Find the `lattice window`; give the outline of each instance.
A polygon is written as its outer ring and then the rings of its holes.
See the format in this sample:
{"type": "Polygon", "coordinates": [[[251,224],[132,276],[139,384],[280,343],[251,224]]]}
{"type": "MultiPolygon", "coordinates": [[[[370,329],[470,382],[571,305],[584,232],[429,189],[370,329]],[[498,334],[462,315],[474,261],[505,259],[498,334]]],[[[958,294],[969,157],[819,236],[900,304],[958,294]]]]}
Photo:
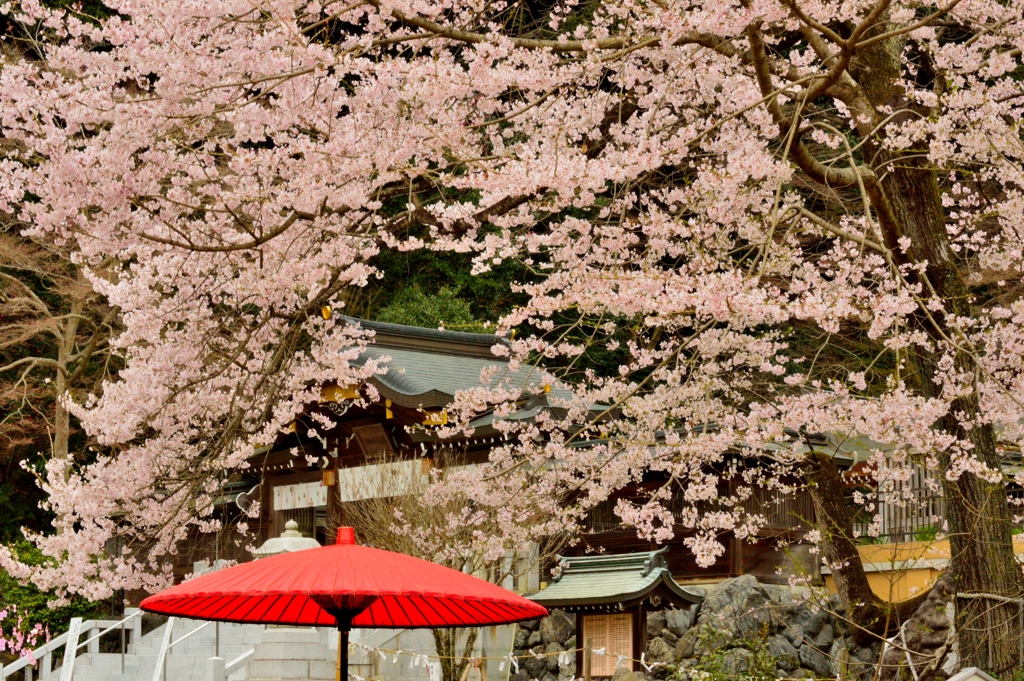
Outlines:
{"type": "Polygon", "coordinates": [[[611,677],[619,665],[619,655],[624,657],[621,667],[631,668],[631,660],[633,656],[633,616],[630,612],[623,614],[583,615],[583,640],[590,639],[593,650],[604,648],[606,655],[593,655],[591,659],[591,673],[593,677],[611,677]]]}

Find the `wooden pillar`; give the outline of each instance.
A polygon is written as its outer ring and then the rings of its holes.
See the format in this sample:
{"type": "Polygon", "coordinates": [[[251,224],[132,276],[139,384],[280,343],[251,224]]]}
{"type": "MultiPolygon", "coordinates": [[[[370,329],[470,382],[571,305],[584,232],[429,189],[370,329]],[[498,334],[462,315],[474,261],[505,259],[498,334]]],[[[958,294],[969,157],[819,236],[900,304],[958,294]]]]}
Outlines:
{"type": "Polygon", "coordinates": [[[278,530],[276,519],[276,514],[273,508],[273,485],[271,477],[265,477],[261,485],[260,491],[261,501],[261,516],[266,519],[266,526],[268,529],[268,535],[264,541],[269,538],[278,537],[284,531],[283,527],[278,530]]]}
{"type": "Polygon", "coordinates": [[[633,625],[633,653],[632,670],[635,672],[643,671],[640,660],[641,655],[646,652],[647,641],[646,622],[646,602],[642,601],[634,608],[632,613],[633,625]]]}
{"type": "MultiPolygon", "coordinates": [[[[334,485],[328,487],[327,494],[327,504],[326,517],[327,528],[325,545],[332,545],[336,542],[337,528],[344,525],[344,520],[341,515],[341,507],[338,496],[339,490],[339,457],[335,456],[330,458],[331,463],[330,468],[334,473],[333,479],[334,485]]],[[[339,446],[337,437],[335,440],[335,454],[339,446]]]]}
{"type": "Polygon", "coordinates": [[[583,619],[584,616],[582,612],[575,612],[576,639],[576,647],[583,650],[577,650],[576,655],[576,674],[581,677],[583,669],[589,671],[590,666],[589,661],[589,657],[586,652],[590,649],[584,638],[583,619]]]}
{"type": "Polygon", "coordinates": [[[729,539],[730,554],[730,577],[741,576],[744,572],[743,549],[743,542],[734,535],[729,539]]]}

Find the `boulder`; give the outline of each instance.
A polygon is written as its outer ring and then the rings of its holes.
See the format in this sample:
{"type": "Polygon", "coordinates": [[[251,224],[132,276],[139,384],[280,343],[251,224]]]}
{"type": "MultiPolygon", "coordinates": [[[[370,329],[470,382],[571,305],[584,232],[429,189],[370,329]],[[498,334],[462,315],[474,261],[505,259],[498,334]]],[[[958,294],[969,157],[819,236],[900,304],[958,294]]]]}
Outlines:
{"type": "Polygon", "coordinates": [[[669,674],[669,665],[675,664],[675,648],[663,638],[659,637],[655,637],[648,642],[645,660],[648,665],[660,663],[649,671],[651,678],[660,679],[666,678],[669,674]]]}
{"type": "Polygon", "coordinates": [[[546,645],[544,650],[547,669],[551,672],[557,672],[559,669],[559,665],[558,654],[564,651],[564,648],[556,642],[551,642],[546,645]]]}
{"type": "Polygon", "coordinates": [[[811,671],[807,669],[796,669],[788,678],[798,679],[811,678],[812,680],[816,676],[815,672],[811,671]]]}
{"type": "Polygon", "coordinates": [[[851,648],[851,657],[857,660],[865,663],[874,664],[877,660],[877,654],[869,647],[851,648]]]}
{"type": "Polygon", "coordinates": [[[676,609],[672,608],[665,611],[666,628],[677,636],[681,636],[689,630],[693,624],[695,608],[676,609]]]}
{"type": "Polygon", "coordinates": [[[540,625],[541,619],[533,619],[535,620],[530,620],[519,623],[519,627],[528,631],[534,631],[538,629],[540,625]]]}
{"type": "Polygon", "coordinates": [[[806,605],[799,605],[784,624],[784,633],[793,645],[799,648],[805,643],[813,641],[820,632],[830,617],[826,611],[806,605]]]}
{"type": "Polygon", "coordinates": [[[632,671],[629,667],[618,667],[611,678],[614,681],[646,681],[645,675],[641,673],[632,671]]]}
{"type": "Polygon", "coordinates": [[[817,635],[814,640],[814,647],[822,651],[827,650],[831,647],[835,639],[835,636],[833,628],[830,624],[825,624],[817,635]]]}
{"type": "Polygon", "coordinates": [[[679,637],[669,629],[661,629],[659,636],[667,641],[670,645],[674,646],[677,641],[678,641],[679,637]]]}
{"type": "Polygon", "coordinates": [[[521,669],[525,669],[530,679],[542,679],[547,673],[547,666],[545,658],[538,658],[531,656],[527,656],[524,663],[521,664],[521,669]]]}
{"type": "Polygon", "coordinates": [[[667,627],[667,619],[664,611],[655,611],[648,613],[646,621],[647,636],[652,637],[659,636],[661,631],[667,627]]]}
{"type": "Polygon", "coordinates": [[[769,606],[770,597],[766,589],[751,575],[744,575],[733,579],[726,580],[709,589],[698,617],[698,624],[726,630],[732,640],[752,639],[772,624],[769,606]]]}
{"type": "Polygon", "coordinates": [[[529,630],[520,629],[516,631],[513,645],[514,649],[521,650],[527,648],[530,635],[529,630]]]}
{"type": "Polygon", "coordinates": [[[767,641],[767,650],[776,661],[776,666],[787,672],[794,671],[799,665],[799,660],[798,651],[789,641],[785,636],[779,635],[773,635],[767,641]]]}
{"type": "Polygon", "coordinates": [[[815,675],[819,677],[828,677],[832,676],[831,664],[829,659],[825,654],[809,645],[805,645],[799,649],[799,657],[802,668],[812,670],[815,675]]]}
{"type": "Polygon", "coordinates": [[[840,669],[840,665],[844,658],[844,652],[846,658],[847,676],[855,676],[861,665],[850,655],[848,642],[841,637],[837,637],[829,650],[828,655],[832,664],[833,670],[838,674],[840,669]]]}
{"type": "Polygon", "coordinates": [[[694,660],[688,660],[679,663],[675,671],[675,675],[672,681],[690,681],[693,675],[692,668],[694,664],[694,660]]]}
{"type": "Polygon", "coordinates": [[[751,671],[754,665],[754,653],[748,649],[742,648],[734,648],[726,652],[722,658],[722,668],[726,675],[736,677],[744,675],[751,671]]]}
{"type": "Polygon", "coordinates": [[[530,632],[527,642],[527,647],[532,648],[540,644],[542,640],[541,632],[537,631],[530,632]]]}
{"type": "Polygon", "coordinates": [[[542,640],[545,644],[553,642],[563,643],[571,637],[575,635],[575,617],[568,614],[560,610],[553,610],[548,617],[544,618],[541,622],[539,630],[542,640]]]}
{"type": "Polygon", "coordinates": [[[695,656],[695,648],[697,641],[697,633],[695,629],[690,629],[676,642],[675,651],[676,660],[690,659],[695,656]]]}
{"type": "Polygon", "coordinates": [[[902,646],[894,646],[888,649],[880,663],[879,680],[890,681],[915,674],[908,674],[905,668],[908,660],[919,670],[931,665],[941,668],[945,658],[949,653],[947,646],[954,634],[952,630],[952,612],[947,611],[947,606],[954,596],[954,592],[951,573],[947,572],[934,585],[925,599],[914,613],[904,624],[901,631],[902,646]]]}
{"type": "Polygon", "coordinates": [[[873,678],[877,669],[876,659],[869,648],[865,648],[860,650],[856,650],[851,653],[848,659],[848,677],[852,678],[871,679],[873,678]],[[864,660],[857,654],[864,650],[864,660]]]}
{"type": "Polygon", "coordinates": [[[774,606],[780,608],[793,608],[796,603],[792,589],[788,586],[767,584],[762,585],[774,606]]]}

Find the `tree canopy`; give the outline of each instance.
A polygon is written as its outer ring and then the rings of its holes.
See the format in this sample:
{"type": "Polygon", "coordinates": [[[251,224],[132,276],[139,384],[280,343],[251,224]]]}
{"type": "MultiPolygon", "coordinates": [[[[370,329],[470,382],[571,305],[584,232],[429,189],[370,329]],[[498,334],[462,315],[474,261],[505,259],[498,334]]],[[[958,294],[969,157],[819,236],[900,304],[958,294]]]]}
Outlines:
{"type": "MultiPolygon", "coordinates": [[[[616,2],[400,1],[116,0],[105,20],[24,1],[4,4],[26,49],[0,70],[1,210],[18,217],[25,233],[67,248],[92,288],[119,310],[123,327],[112,343],[125,367],[96,394],[68,403],[99,448],[87,462],[57,456],[48,462],[47,493],[63,531],[34,541],[62,564],[33,572],[37,583],[84,593],[161,584],[166,557],[191,525],[203,527],[216,471],[243,466],[248,455],[280,433],[325,380],[356,383],[376,370],[353,362],[364,337],[321,308],[344,311],[382,270],[374,260],[386,253],[460,253],[478,275],[515,262],[515,297],[498,328],[520,328],[510,350],[513,363],[544,363],[549,380],[572,379],[566,418],[508,425],[512,444],[494,450],[489,468],[467,471],[435,494],[501,510],[502,528],[479,539],[493,555],[536,535],[572,529],[589,508],[652,471],[666,482],[647,499],[617,505],[621,519],[652,540],[666,540],[680,523],[700,564],[722,555],[721,532],[750,536],[764,520],[742,510],[752,486],[776,487],[796,473],[816,501],[824,554],[860,628],[877,631],[881,605],[871,599],[836,491],[835,453],[809,448],[807,434],[832,432],[865,441],[880,500],[898,500],[897,483],[922,466],[945,496],[957,587],[961,659],[980,660],[989,635],[969,625],[984,613],[993,630],[1021,635],[1012,601],[1023,591],[1012,548],[1007,486],[1024,482],[1003,464],[1024,438],[1024,303],[1021,299],[1024,157],[1024,7],[1019,0],[621,0],[616,2]],[[147,555],[105,556],[103,549],[113,536],[151,540],[147,555]],[[717,482],[733,475],[739,492],[723,499],[717,482]],[[723,463],[738,454],[762,465],[731,469],[723,463]]],[[[453,429],[481,410],[519,397],[520,385],[462,395],[453,429]]],[[[987,668],[999,674],[1018,662],[1015,645],[1001,646],[987,668]]]]}

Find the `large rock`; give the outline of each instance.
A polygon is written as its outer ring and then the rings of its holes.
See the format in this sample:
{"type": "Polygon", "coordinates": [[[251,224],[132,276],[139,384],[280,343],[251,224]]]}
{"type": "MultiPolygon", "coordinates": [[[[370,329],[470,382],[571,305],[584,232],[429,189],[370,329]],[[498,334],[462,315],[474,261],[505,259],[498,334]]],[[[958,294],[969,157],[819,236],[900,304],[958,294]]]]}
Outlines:
{"type": "Polygon", "coordinates": [[[830,677],[832,673],[830,661],[825,654],[809,645],[805,645],[799,649],[799,657],[801,666],[812,671],[819,677],[830,677]]]}
{"type": "Polygon", "coordinates": [[[837,637],[832,644],[828,654],[832,664],[833,671],[838,674],[840,669],[841,664],[845,658],[847,669],[847,676],[855,676],[859,666],[856,660],[852,659],[849,653],[847,642],[842,637],[837,637]]]}
{"type": "Polygon", "coordinates": [[[865,646],[851,649],[851,657],[857,660],[865,663],[874,664],[877,660],[878,653],[870,647],[865,646]]]}
{"type": "Polygon", "coordinates": [[[751,671],[754,665],[754,653],[748,649],[742,648],[734,648],[726,652],[722,658],[722,670],[729,676],[737,677],[742,676],[751,671]]]}
{"type": "Polygon", "coordinates": [[[650,670],[650,676],[655,679],[663,679],[669,676],[669,665],[675,664],[675,648],[663,638],[659,637],[655,637],[648,642],[646,654],[645,658],[648,665],[659,664],[650,670]]]}
{"type": "Polygon", "coordinates": [[[799,666],[798,650],[791,644],[785,636],[775,635],[769,638],[767,642],[767,650],[776,661],[776,666],[781,669],[787,672],[792,671],[799,666]]]}
{"type": "Polygon", "coordinates": [[[769,606],[770,597],[767,591],[753,576],[745,575],[740,577],[724,581],[708,590],[698,618],[698,624],[727,631],[732,640],[754,639],[771,625],[771,614],[769,606]]]}
{"type": "Polygon", "coordinates": [[[952,613],[947,611],[947,604],[952,600],[954,593],[951,574],[946,572],[935,584],[926,598],[914,613],[904,624],[902,631],[902,646],[894,646],[887,650],[881,662],[879,676],[880,681],[887,681],[916,675],[906,669],[908,657],[918,671],[932,665],[940,669],[948,652],[947,644],[952,636],[952,613]]]}
{"type": "Polygon", "coordinates": [[[675,660],[675,648],[664,639],[660,637],[651,638],[648,644],[646,654],[646,659],[648,663],[655,662],[665,665],[674,664],[675,660]]]}
{"type": "Polygon", "coordinates": [[[527,656],[521,668],[525,669],[530,679],[541,679],[548,673],[546,660],[543,657],[539,658],[531,656],[527,656]]]}
{"type": "Polygon", "coordinates": [[[527,648],[530,635],[530,631],[523,629],[516,630],[514,641],[514,649],[521,650],[527,648]]]}
{"type": "MultiPolygon", "coordinates": [[[[849,678],[873,679],[877,666],[877,655],[870,647],[854,648],[852,639],[843,642],[849,648],[848,665],[847,670],[849,678]]],[[[840,645],[841,638],[837,640],[833,647],[837,654],[841,654],[841,650],[836,650],[840,645]]]]}
{"type": "Polygon", "coordinates": [[[830,618],[829,614],[824,610],[807,605],[800,605],[784,625],[785,635],[795,647],[800,647],[805,643],[813,641],[830,618]]]}
{"type": "Polygon", "coordinates": [[[527,647],[532,648],[540,644],[542,640],[541,631],[532,631],[527,640],[527,647]]]}
{"type": "Polygon", "coordinates": [[[690,629],[677,642],[675,648],[676,660],[690,659],[695,656],[695,648],[697,641],[697,631],[694,629],[690,629]]]}
{"type": "Polygon", "coordinates": [[[530,620],[519,623],[519,627],[528,631],[533,631],[538,629],[541,623],[541,619],[533,619],[535,620],[530,620]]]}
{"type": "Polygon", "coordinates": [[[540,629],[541,639],[545,644],[553,642],[563,643],[571,637],[575,635],[575,617],[568,614],[560,610],[553,610],[548,617],[544,618],[541,622],[540,629]]]}
{"type": "Polygon", "coordinates": [[[681,636],[689,630],[693,623],[695,607],[680,609],[669,609],[664,612],[666,623],[666,628],[676,635],[681,636]]]}
{"type": "Polygon", "coordinates": [[[835,636],[833,628],[830,624],[825,624],[817,635],[814,640],[814,647],[815,647],[822,651],[827,650],[831,647],[835,639],[835,636]]]}
{"type": "Polygon", "coordinates": [[[641,673],[632,671],[629,667],[618,667],[611,678],[614,681],[646,681],[645,675],[641,673]]]}
{"type": "Polygon", "coordinates": [[[659,636],[661,631],[667,627],[667,619],[664,611],[656,611],[648,613],[646,622],[647,634],[648,637],[652,637],[659,636]]]}
{"type": "Polygon", "coordinates": [[[546,662],[548,671],[553,672],[557,672],[559,669],[559,665],[558,654],[564,651],[564,648],[556,642],[549,642],[544,651],[546,655],[546,662]]]}

